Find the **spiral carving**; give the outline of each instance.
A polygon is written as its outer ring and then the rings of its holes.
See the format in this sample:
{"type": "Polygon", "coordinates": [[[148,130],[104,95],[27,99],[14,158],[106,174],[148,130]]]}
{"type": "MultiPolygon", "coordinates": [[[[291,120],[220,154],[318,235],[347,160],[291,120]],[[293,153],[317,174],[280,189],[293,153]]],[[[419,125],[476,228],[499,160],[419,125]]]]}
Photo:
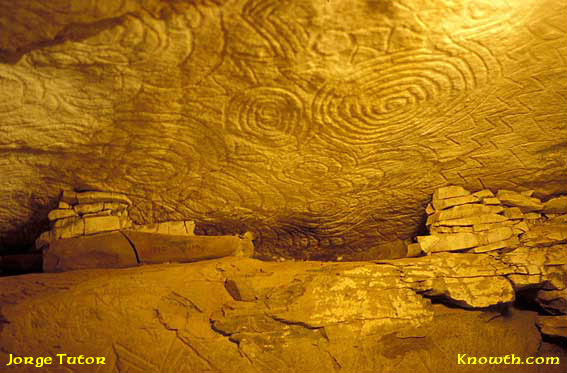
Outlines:
{"type": "Polygon", "coordinates": [[[303,104],[298,96],[282,88],[259,87],[247,90],[243,94],[235,96],[229,103],[225,115],[225,124],[229,130],[236,131],[242,137],[259,144],[280,147],[304,140],[309,131],[305,124],[303,104]]]}
{"type": "Polygon", "coordinates": [[[454,99],[459,93],[475,87],[475,79],[467,62],[463,59],[438,53],[422,51],[369,60],[355,67],[354,71],[347,71],[344,78],[329,82],[318,92],[313,104],[313,121],[321,125],[324,136],[352,144],[365,144],[402,135],[415,130],[415,126],[419,126],[419,118],[430,118],[436,111],[435,101],[441,99],[454,99]]]}

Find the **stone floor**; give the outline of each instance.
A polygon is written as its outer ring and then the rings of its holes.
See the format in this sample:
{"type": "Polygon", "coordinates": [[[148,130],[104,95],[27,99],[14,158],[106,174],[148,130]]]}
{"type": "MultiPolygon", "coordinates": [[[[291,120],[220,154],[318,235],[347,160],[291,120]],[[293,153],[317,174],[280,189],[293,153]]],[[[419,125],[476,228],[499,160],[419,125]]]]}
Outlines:
{"type": "MultiPolygon", "coordinates": [[[[537,309],[513,306],[514,300],[528,287],[550,288],[555,282],[558,267],[566,264],[566,250],[562,247],[533,248],[519,254],[517,250],[499,258],[486,254],[442,253],[424,257],[378,262],[327,263],[319,262],[264,262],[253,259],[232,257],[186,264],[161,264],[122,269],[83,270],[54,274],[34,274],[0,278],[0,361],[6,362],[10,354],[21,356],[55,356],[59,354],[106,357],[106,365],[97,366],[52,364],[41,369],[46,372],[313,372],[350,372],[355,373],[408,372],[562,372],[566,369],[567,355],[549,336],[541,334],[537,309]],[[458,353],[470,356],[561,356],[561,366],[511,365],[458,365],[458,353]]],[[[29,372],[31,367],[11,366],[2,368],[3,372],[29,372]]]]}

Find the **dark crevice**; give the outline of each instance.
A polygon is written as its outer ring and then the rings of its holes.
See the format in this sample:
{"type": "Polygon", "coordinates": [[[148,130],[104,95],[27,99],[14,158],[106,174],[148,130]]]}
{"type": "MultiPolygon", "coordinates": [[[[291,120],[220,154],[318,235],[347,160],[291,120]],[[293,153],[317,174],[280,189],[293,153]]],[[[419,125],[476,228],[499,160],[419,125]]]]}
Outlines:
{"type": "Polygon", "coordinates": [[[43,272],[43,257],[41,251],[19,253],[14,253],[6,255],[0,255],[0,277],[18,275],[30,273],[39,273],[43,272]]]}
{"type": "Polygon", "coordinates": [[[545,342],[556,345],[563,349],[567,352],[567,339],[560,337],[550,336],[542,333],[542,342],[545,342]]]}
{"type": "Polygon", "coordinates": [[[516,299],[514,303],[514,307],[521,310],[538,312],[538,314],[545,315],[551,314],[543,308],[536,300],[538,291],[542,288],[538,287],[531,287],[524,289],[516,291],[516,299]]]}
{"type": "Polygon", "coordinates": [[[468,311],[475,311],[496,312],[504,316],[508,315],[511,303],[500,303],[492,305],[485,307],[474,307],[467,304],[463,302],[453,299],[446,295],[431,295],[426,292],[416,292],[425,298],[430,300],[432,304],[439,304],[452,309],[458,309],[468,311]]]}
{"type": "MultiPolygon", "coordinates": [[[[223,330],[218,328],[215,324],[215,320],[210,319],[210,325],[212,330],[217,333],[225,337],[229,337],[233,335],[234,333],[227,332],[223,330]]],[[[235,342],[235,343],[237,342],[233,341],[231,342],[235,342]]]]}
{"type": "Polygon", "coordinates": [[[312,330],[318,330],[325,327],[321,326],[313,326],[301,321],[292,321],[281,318],[272,315],[268,316],[273,319],[275,321],[280,322],[287,325],[292,325],[304,327],[304,328],[312,330]]]}
{"type": "Polygon", "coordinates": [[[135,255],[137,263],[140,264],[142,263],[140,257],[139,253],[135,245],[131,239],[121,230],[119,230],[120,234],[127,240],[131,247],[135,255]]]}

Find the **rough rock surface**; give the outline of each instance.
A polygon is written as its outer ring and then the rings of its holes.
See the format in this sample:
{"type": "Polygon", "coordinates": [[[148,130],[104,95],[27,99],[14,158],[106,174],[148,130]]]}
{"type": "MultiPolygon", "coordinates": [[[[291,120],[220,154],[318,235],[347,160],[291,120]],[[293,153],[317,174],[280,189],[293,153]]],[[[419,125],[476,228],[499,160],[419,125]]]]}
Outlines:
{"type": "Polygon", "coordinates": [[[448,186],[437,189],[425,211],[428,216],[426,222],[429,234],[416,237],[417,243],[408,244],[407,256],[418,256],[421,252],[429,254],[447,251],[464,251],[480,253],[491,252],[498,254],[521,246],[532,247],[543,247],[567,243],[567,214],[563,207],[566,195],[550,199],[544,203],[533,195],[533,191],[519,193],[508,190],[499,190],[495,199],[492,190],[487,189],[472,193],[461,187],[455,186],[448,186]]]}
{"type": "Polygon", "coordinates": [[[77,269],[96,268],[116,268],[134,266],[138,264],[137,256],[129,241],[124,235],[119,232],[101,234],[91,236],[54,240],[43,253],[43,270],[46,272],[58,272],[77,269]]]}
{"type": "Polygon", "coordinates": [[[128,217],[128,207],[131,203],[127,196],[116,193],[90,191],[81,193],[69,192],[62,192],[57,209],[52,210],[48,215],[53,222],[52,229],[41,234],[35,243],[37,249],[41,249],[43,256],[43,271],[48,272],[57,272],[71,270],[93,268],[116,268],[134,266],[138,264],[173,262],[188,262],[234,255],[251,257],[254,253],[254,235],[250,232],[237,236],[196,236],[194,232],[195,224],[191,221],[173,221],[144,225],[133,225],[128,217]]]}
{"type": "Polygon", "coordinates": [[[57,208],[50,211],[48,217],[51,222],[51,229],[43,233],[36,239],[35,244],[36,249],[41,249],[58,240],[97,234],[103,232],[109,232],[134,227],[128,215],[128,208],[132,203],[126,195],[111,192],[91,191],[79,193],[67,191],[62,191],[57,208]]]}
{"type": "Polygon", "coordinates": [[[58,239],[51,242],[43,250],[43,272],[60,272],[72,270],[98,268],[118,268],[135,266],[139,264],[152,264],[172,262],[190,262],[232,256],[243,256],[250,257],[254,255],[254,248],[253,237],[246,234],[242,236],[210,236],[178,235],[125,230],[78,237],[58,239]]]}
{"type": "Polygon", "coordinates": [[[58,190],[110,190],[127,194],[133,204],[131,216],[136,225],[173,220],[196,220],[202,233],[235,234],[250,230],[257,232],[260,252],[288,257],[333,259],[373,248],[373,256],[379,259],[390,241],[412,238],[422,217],[421,212],[435,188],[453,183],[470,189],[536,190],[547,196],[566,191],[567,166],[565,85],[567,60],[566,1],[560,0],[484,1],[328,0],[176,0],[56,0],[0,1],[0,246],[28,245],[47,225],[47,211],[55,207],[58,190]]]}
{"type": "Polygon", "coordinates": [[[541,333],[544,335],[552,337],[560,338],[567,342],[567,316],[563,315],[561,316],[538,316],[536,320],[537,325],[540,329],[541,333]]]}
{"type": "MultiPolygon", "coordinates": [[[[515,299],[516,284],[524,283],[536,288],[565,289],[551,280],[556,269],[566,264],[565,250],[531,248],[523,252],[524,258],[510,252],[500,258],[485,254],[465,254],[445,253],[424,257],[380,262],[346,263],[296,262],[270,263],[244,258],[227,258],[190,264],[157,265],[117,270],[90,270],[0,278],[0,312],[2,316],[0,361],[5,362],[9,352],[20,356],[65,354],[107,357],[108,364],[97,372],[258,372],[339,372],[352,373],[399,372],[479,372],[479,365],[457,365],[458,353],[473,356],[501,356],[512,354],[522,357],[545,355],[562,356],[562,365],[484,365],[482,372],[562,372],[567,361],[565,353],[541,342],[540,329],[553,334],[560,326],[540,317],[533,311],[523,311],[506,306],[515,299]]],[[[92,366],[69,366],[74,372],[93,372],[92,366]]],[[[42,368],[46,372],[64,372],[64,368],[55,365],[42,368]]],[[[2,370],[8,372],[30,372],[27,368],[2,370]]]]}

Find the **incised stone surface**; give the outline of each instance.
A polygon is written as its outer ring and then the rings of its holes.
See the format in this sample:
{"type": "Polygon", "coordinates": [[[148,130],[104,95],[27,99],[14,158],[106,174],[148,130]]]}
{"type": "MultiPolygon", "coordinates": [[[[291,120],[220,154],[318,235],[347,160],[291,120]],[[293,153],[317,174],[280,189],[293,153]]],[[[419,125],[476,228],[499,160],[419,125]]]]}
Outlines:
{"type": "Polygon", "coordinates": [[[404,241],[414,236],[431,193],[438,187],[458,184],[470,190],[538,190],[544,200],[566,190],[566,25],[567,12],[564,0],[458,0],[454,1],[376,0],[175,0],[94,0],[22,1],[0,0],[0,236],[5,247],[31,244],[44,227],[60,190],[106,190],[127,194],[132,203],[131,219],[138,225],[167,221],[194,220],[202,234],[238,234],[252,229],[258,236],[258,249],[267,256],[321,259],[398,257],[404,241]]]}
{"type": "MultiPolygon", "coordinates": [[[[105,356],[106,366],[53,365],[41,368],[45,372],[207,372],[311,372],[373,373],[378,372],[500,372],[564,372],[567,359],[565,352],[542,340],[542,335],[565,339],[565,314],[539,315],[535,311],[520,310],[510,306],[525,286],[546,291],[565,291],[566,250],[549,247],[518,250],[500,257],[469,253],[441,253],[425,257],[373,262],[346,263],[298,262],[275,263],[235,257],[189,264],[165,264],[123,269],[73,271],[59,274],[37,274],[0,278],[0,341],[0,361],[7,361],[8,353],[20,356],[55,356],[59,353],[75,356],[105,356]],[[473,356],[559,356],[563,365],[457,365],[458,353],[473,356]],[[554,280],[559,270],[563,272],[563,282],[554,280]]],[[[29,372],[30,367],[6,367],[5,372],[29,372]]]]}

